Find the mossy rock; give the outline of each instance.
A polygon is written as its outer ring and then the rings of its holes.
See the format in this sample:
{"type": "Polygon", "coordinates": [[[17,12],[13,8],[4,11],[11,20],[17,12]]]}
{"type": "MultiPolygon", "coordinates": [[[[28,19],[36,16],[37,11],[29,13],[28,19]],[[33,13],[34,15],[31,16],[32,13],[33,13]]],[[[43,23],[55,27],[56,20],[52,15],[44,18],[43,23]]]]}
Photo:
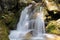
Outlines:
{"type": "Polygon", "coordinates": [[[7,27],[3,21],[1,19],[0,22],[0,40],[9,40],[8,36],[8,32],[9,32],[7,27]]]}
{"type": "Polygon", "coordinates": [[[56,21],[50,21],[46,28],[46,32],[49,33],[56,34],[60,34],[60,23],[59,23],[56,21]]]}

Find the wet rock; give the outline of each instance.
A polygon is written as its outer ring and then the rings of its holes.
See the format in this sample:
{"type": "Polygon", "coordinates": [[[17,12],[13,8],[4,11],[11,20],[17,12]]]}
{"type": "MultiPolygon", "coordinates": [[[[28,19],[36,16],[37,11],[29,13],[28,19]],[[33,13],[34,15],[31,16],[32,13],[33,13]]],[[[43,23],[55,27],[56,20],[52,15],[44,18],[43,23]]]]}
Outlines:
{"type": "Polygon", "coordinates": [[[26,39],[24,40],[30,40],[32,36],[32,34],[31,33],[27,33],[24,38],[26,39]]]}

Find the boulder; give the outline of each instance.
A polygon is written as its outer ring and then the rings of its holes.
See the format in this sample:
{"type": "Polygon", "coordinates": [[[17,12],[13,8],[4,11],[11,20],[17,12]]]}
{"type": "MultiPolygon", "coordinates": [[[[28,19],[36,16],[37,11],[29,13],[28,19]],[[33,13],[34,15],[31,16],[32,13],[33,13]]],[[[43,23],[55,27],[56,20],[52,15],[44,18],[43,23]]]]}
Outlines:
{"type": "Polygon", "coordinates": [[[50,21],[46,27],[46,32],[49,33],[56,34],[60,35],[60,19],[56,20],[57,21],[53,20],[55,21],[50,21]]]}

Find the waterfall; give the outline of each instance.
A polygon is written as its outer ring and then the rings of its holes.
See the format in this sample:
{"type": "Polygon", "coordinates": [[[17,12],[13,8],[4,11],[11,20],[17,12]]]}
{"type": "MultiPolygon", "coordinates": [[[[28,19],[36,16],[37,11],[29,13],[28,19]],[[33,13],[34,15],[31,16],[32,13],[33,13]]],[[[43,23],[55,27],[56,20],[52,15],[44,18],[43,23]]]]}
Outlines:
{"type": "Polygon", "coordinates": [[[45,26],[43,17],[44,15],[43,16],[44,11],[43,13],[43,7],[42,6],[40,7],[41,6],[34,8],[33,12],[32,9],[31,8],[33,5],[31,5],[27,6],[21,13],[21,16],[17,25],[17,29],[15,30],[11,30],[9,37],[10,40],[23,40],[24,38],[24,36],[27,36],[25,35],[31,31],[32,31],[32,36],[30,40],[35,40],[39,39],[40,40],[45,40],[44,36],[45,32],[45,26]],[[30,9],[31,9],[30,11],[29,9],[30,9]],[[41,39],[41,38],[42,38],[43,39],[41,39]]]}
{"type": "MultiPolygon", "coordinates": [[[[45,29],[44,16],[44,10],[43,6],[37,6],[39,7],[35,8],[34,12],[35,16],[33,17],[35,17],[33,23],[34,21],[34,26],[32,27],[34,27],[32,40],[38,40],[36,39],[41,40],[45,40],[45,29]]],[[[32,18],[32,20],[33,20],[33,19],[32,18]]]]}
{"type": "Polygon", "coordinates": [[[27,7],[22,11],[19,23],[17,25],[17,30],[22,30],[20,31],[27,30],[28,30],[29,24],[29,14],[28,16],[29,11],[28,13],[29,9],[32,5],[30,5],[27,7]]]}
{"type": "Polygon", "coordinates": [[[35,27],[34,34],[38,36],[39,36],[45,33],[45,27],[44,29],[45,26],[43,16],[44,16],[43,13],[43,7],[40,7],[40,11],[38,13],[37,11],[37,16],[35,20],[35,27]]]}
{"type": "Polygon", "coordinates": [[[29,14],[28,16],[29,11],[28,13],[29,9],[32,5],[30,5],[28,6],[21,12],[21,16],[17,25],[17,29],[16,30],[12,30],[10,33],[9,38],[11,40],[22,40],[25,35],[32,30],[29,29],[29,14]]]}

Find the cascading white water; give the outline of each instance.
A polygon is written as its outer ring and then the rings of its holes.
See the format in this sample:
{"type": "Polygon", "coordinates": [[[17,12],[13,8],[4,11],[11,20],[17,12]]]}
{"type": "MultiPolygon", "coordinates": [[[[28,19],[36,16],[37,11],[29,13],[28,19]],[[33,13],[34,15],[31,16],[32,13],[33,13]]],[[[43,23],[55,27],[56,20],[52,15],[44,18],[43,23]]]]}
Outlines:
{"type": "Polygon", "coordinates": [[[32,34],[33,36],[31,37],[31,40],[37,40],[38,39],[38,40],[45,40],[44,35],[45,34],[45,28],[44,27],[46,26],[44,25],[44,19],[43,18],[44,15],[43,15],[43,7],[41,7],[39,6],[39,8],[38,8],[39,10],[37,10],[38,12],[36,12],[36,15],[33,17],[33,15],[35,14],[35,10],[32,11],[30,11],[29,8],[31,8],[32,7],[32,5],[27,6],[24,10],[22,11],[20,19],[17,25],[17,29],[16,30],[13,30],[10,32],[10,35],[9,35],[10,40],[23,40],[24,39],[24,37],[26,34],[29,33],[30,31],[32,31],[32,34]],[[32,28],[33,30],[31,30],[32,28]],[[36,16],[36,17],[35,16],[36,16]],[[34,18],[35,17],[35,18],[34,18]]]}
{"type": "Polygon", "coordinates": [[[45,25],[44,23],[43,14],[42,7],[40,7],[40,12],[37,13],[37,16],[35,20],[35,28],[36,34],[34,35],[38,34],[36,35],[39,36],[43,34],[44,32],[45,34],[45,29],[44,31],[45,27],[44,29],[45,25]]]}
{"type": "Polygon", "coordinates": [[[11,31],[9,36],[10,40],[22,40],[25,35],[32,30],[29,30],[29,14],[28,16],[29,11],[28,13],[29,9],[32,5],[30,5],[28,6],[22,11],[20,19],[18,25],[17,23],[17,28],[18,29],[14,30],[11,31]]]}
{"type": "Polygon", "coordinates": [[[29,24],[28,26],[29,22],[29,17],[28,12],[29,8],[33,5],[30,5],[24,9],[21,14],[20,20],[17,26],[17,30],[22,30],[20,31],[24,30],[28,30],[29,24]]]}
{"type": "Polygon", "coordinates": [[[33,33],[33,35],[32,40],[45,40],[45,34],[44,36],[45,32],[45,28],[44,19],[44,15],[43,8],[44,7],[40,6],[37,11],[36,13],[35,11],[36,15],[36,19],[33,20],[35,20],[34,24],[35,22],[34,28],[35,26],[33,33]]]}

